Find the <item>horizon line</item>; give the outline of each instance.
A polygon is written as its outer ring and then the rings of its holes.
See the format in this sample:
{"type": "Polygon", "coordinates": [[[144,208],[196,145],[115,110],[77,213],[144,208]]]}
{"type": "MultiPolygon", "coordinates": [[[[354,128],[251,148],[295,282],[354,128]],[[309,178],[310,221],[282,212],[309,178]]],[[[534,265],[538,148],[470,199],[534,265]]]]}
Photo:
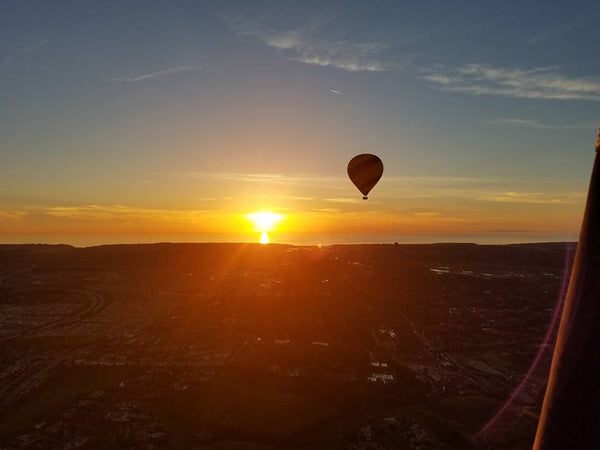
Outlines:
{"type": "Polygon", "coordinates": [[[433,235],[412,239],[387,239],[366,239],[362,240],[350,239],[333,239],[321,240],[317,239],[305,240],[272,241],[267,244],[262,244],[255,239],[237,240],[232,239],[216,240],[179,240],[157,239],[138,240],[132,239],[107,240],[103,241],[91,239],[56,240],[49,239],[37,240],[17,240],[10,242],[0,240],[0,246],[24,246],[33,245],[56,246],[67,246],[75,248],[90,248],[106,246],[128,245],[126,246],[143,245],[244,245],[250,244],[268,246],[313,247],[352,246],[361,245],[387,245],[391,246],[400,245],[465,245],[494,246],[556,244],[577,244],[578,238],[574,236],[564,235],[547,235],[545,238],[541,235],[532,236],[532,239],[524,239],[523,236],[517,237],[484,235],[480,236],[466,235],[458,235],[453,238],[449,236],[438,236],[437,240],[433,235]]]}

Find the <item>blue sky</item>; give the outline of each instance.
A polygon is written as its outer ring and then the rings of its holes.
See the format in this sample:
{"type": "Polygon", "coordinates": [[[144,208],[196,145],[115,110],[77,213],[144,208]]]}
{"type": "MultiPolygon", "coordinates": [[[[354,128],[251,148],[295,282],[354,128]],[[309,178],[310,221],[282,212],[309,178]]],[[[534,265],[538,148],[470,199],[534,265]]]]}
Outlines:
{"type": "Polygon", "coordinates": [[[3,163],[0,167],[0,234],[12,242],[20,234],[131,232],[145,229],[170,233],[234,231],[237,215],[268,208],[295,215],[297,232],[410,233],[474,233],[518,229],[529,232],[576,233],[583,207],[600,113],[600,6],[595,2],[310,2],[46,2],[4,1],[0,7],[0,148],[3,163]],[[377,153],[385,162],[385,176],[366,205],[345,178],[345,165],[352,155],[365,152],[377,153]],[[357,223],[355,217],[379,218],[357,223]]]}

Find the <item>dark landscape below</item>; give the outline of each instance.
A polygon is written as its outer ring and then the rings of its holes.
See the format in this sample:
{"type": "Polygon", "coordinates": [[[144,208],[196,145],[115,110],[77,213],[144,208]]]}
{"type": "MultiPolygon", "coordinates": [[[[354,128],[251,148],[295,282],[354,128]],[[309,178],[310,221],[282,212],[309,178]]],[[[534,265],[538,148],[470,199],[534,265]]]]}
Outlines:
{"type": "Polygon", "coordinates": [[[557,310],[568,277],[575,243],[552,243],[497,246],[468,244],[399,245],[346,245],[323,247],[245,244],[176,244],[116,245],[84,248],[42,245],[0,245],[0,448],[200,448],[213,449],[286,448],[375,449],[398,448],[427,449],[526,449],[532,446],[550,364],[557,310]]]}

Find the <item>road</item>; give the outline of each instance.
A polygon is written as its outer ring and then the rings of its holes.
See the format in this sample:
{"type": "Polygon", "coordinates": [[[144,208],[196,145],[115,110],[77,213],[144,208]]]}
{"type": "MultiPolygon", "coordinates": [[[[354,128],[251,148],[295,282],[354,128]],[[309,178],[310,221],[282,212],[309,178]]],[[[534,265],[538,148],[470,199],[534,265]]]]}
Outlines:
{"type": "MultiPolygon", "coordinates": [[[[67,351],[43,361],[33,361],[26,358],[21,359],[5,369],[0,376],[1,383],[0,390],[0,406],[6,407],[39,384],[60,364],[72,358],[80,348],[72,348],[67,351]]],[[[85,304],[59,319],[49,323],[11,335],[2,337],[0,342],[23,338],[30,338],[38,335],[76,322],[85,317],[90,316],[102,309],[106,302],[105,298],[98,292],[85,289],[76,289],[62,288],[53,290],[54,292],[59,291],[69,295],[76,294],[87,300],[85,304]]]]}

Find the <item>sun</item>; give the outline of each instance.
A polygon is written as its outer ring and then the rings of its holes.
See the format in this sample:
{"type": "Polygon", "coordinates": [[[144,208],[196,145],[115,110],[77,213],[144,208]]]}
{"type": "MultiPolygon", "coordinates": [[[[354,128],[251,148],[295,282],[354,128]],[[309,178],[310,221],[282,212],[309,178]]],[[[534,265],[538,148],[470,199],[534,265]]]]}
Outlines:
{"type": "Polygon", "coordinates": [[[277,223],[278,223],[283,219],[283,215],[275,213],[268,211],[262,211],[260,212],[252,213],[245,216],[255,225],[255,231],[264,232],[271,231],[277,223]]]}
{"type": "Polygon", "coordinates": [[[268,232],[273,230],[277,224],[283,220],[284,216],[280,214],[269,211],[254,212],[256,213],[247,214],[246,217],[254,226],[254,231],[261,232],[260,241],[258,241],[262,244],[267,244],[270,242],[268,232]]]}

